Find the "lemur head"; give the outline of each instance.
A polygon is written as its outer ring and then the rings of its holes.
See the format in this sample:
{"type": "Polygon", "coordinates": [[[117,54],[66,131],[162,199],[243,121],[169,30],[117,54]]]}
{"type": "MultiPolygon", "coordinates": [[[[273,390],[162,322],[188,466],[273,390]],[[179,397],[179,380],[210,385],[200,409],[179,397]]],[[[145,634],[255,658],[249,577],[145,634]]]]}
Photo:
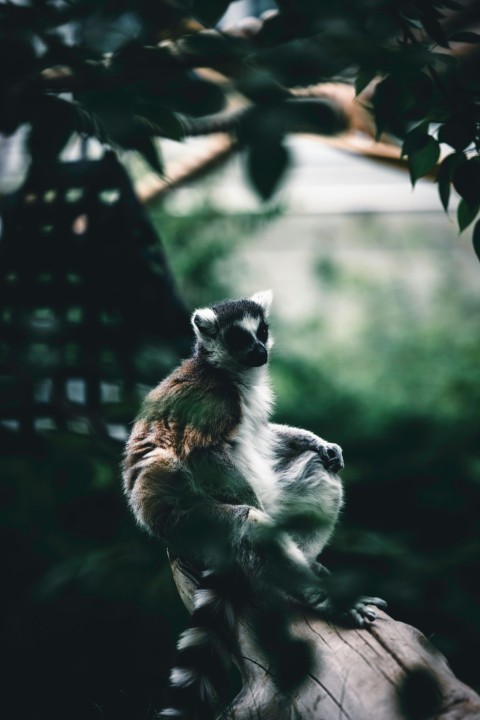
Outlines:
{"type": "Polygon", "coordinates": [[[236,370],[259,367],[267,363],[269,350],[274,342],[270,339],[267,320],[272,299],[272,291],[266,290],[255,294],[249,298],[230,301],[224,301],[209,307],[196,310],[192,316],[192,323],[197,339],[197,351],[201,352],[212,365],[229,369],[236,370]]]}

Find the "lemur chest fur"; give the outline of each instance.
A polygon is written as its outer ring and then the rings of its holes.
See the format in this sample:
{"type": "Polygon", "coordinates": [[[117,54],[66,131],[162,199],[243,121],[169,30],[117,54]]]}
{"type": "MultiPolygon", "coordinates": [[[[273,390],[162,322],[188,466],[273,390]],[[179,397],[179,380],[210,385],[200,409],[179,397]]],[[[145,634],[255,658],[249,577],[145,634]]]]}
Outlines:
{"type": "Polygon", "coordinates": [[[264,368],[259,368],[247,382],[239,385],[241,413],[241,420],[232,439],[232,459],[254,491],[264,509],[268,511],[273,509],[279,493],[279,489],[274,470],[274,447],[271,429],[269,423],[269,417],[273,402],[273,397],[264,368]]]}

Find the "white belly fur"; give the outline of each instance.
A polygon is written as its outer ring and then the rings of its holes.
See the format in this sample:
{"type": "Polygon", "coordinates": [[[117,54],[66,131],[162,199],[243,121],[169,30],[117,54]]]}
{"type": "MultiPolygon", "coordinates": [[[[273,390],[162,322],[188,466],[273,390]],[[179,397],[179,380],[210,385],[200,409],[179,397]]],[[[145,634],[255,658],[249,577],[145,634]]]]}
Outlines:
{"type": "Polygon", "coordinates": [[[273,396],[263,368],[259,368],[248,385],[241,386],[241,405],[242,419],[238,429],[233,450],[235,464],[252,487],[263,507],[268,513],[273,511],[279,490],[274,471],[274,459],[272,435],[268,422],[269,415],[273,401],[273,396]]]}

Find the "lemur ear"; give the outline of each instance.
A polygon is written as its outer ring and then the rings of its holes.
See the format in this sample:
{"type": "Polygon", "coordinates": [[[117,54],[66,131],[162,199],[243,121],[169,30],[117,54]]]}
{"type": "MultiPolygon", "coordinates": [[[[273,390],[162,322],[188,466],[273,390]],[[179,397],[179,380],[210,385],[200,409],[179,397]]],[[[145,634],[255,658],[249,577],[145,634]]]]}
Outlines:
{"type": "Polygon", "coordinates": [[[262,291],[256,293],[249,298],[261,307],[266,317],[269,315],[270,308],[273,298],[273,293],[271,289],[262,291]]]}
{"type": "Polygon", "coordinates": [[[191,320],[193,328],[197,337],[201,339],[205,337],[214,337],[218,328],[217,317],[214,311],[210,308],[203,308],[201,309],[197,309],[193,314],[191,320]]]}

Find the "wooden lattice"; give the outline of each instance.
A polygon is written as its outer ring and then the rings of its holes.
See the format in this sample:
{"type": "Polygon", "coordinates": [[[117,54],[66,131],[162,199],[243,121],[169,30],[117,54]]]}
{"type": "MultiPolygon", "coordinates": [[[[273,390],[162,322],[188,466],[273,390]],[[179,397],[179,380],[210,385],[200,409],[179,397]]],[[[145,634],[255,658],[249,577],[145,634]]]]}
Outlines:
{"type": "Polygon", "coordinates": [[[0,246],[0,424],[27,434],[44,430],[95,432],[122,439],[139,393],[169,369],[188,345],[190,335],[187,312],[176,293],[158,239],[134,193],[128,176],[113,154],[109,153],[100,160],[60,164],[29,178],[21,190],[2,200],[2,236],[0,246]]]}

